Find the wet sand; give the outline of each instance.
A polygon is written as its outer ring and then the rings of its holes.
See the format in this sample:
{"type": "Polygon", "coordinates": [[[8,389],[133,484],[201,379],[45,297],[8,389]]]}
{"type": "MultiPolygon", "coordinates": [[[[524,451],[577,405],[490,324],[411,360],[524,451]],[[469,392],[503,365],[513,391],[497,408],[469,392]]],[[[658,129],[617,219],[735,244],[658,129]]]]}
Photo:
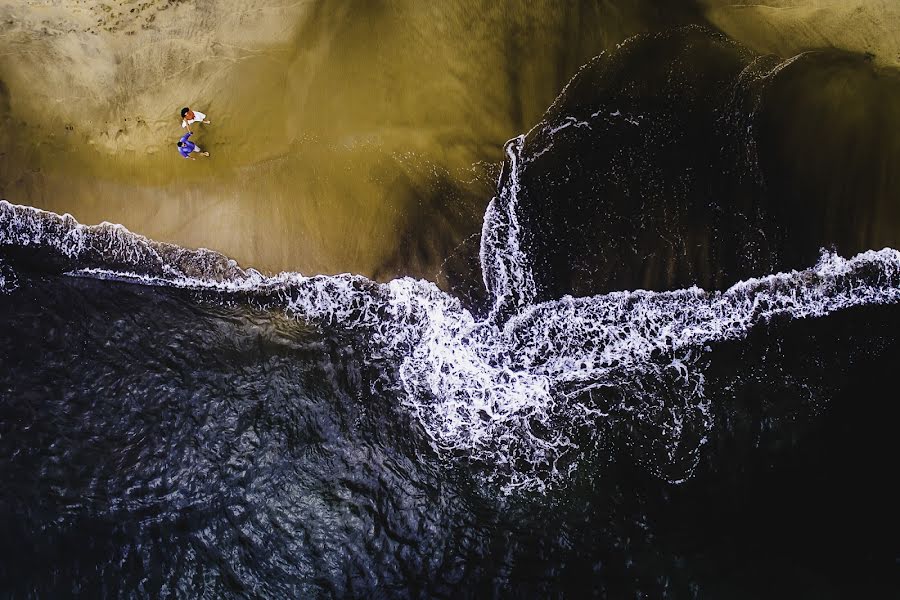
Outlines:
{"type": "MultiPolygon", "coordinates": [[[[693,2],[577,2],[398,2],[256,0],[0,1],[0,198],[73,215],[82,223],[117,222],[150,237],[190,247],[211,247],[265,271],[295,270],[307,273],[354,272],[381,279],[408,274],[444,282],[448,272],[469,278],[474,267],[483,211],[493,193],[504,141],[532,127],[568,80],[587,60],[636,33],[705,20],[693,2]],[[212,125],[195,125],[195,140],[213,156],[192,162],[180,158],[174,144],[182,133],[178,111],[186,104],[208,113],[212,125]]],[[[778,29],[764,7],[744,8],[704,4],[709,20],[730,34],[768,51],[792,53],[795,29],[778,29]]],[[[877,24],[858,33],[866,39],[881,34],[878,50],[893,43],[890,2],[869,2],[865,14],[877,24]]],[[[813,3],[840,17],[839,3],[810,1],[772,9],[786,22],[809,28],[813,3]]],[[[834,43],[835,38],[815,38],[812,31],[840,32],[839,23],[826,20],[809,31],[801,44],[834,43]]]]}
{"type": "Polygon", "coordinates": [[[492,194],[504,142],[532,126],[565,83],[587,59],[636,32],[696,18],[693,12],[615,6],[611,3],[506,2],[384,3],[338,1],[304,3],[268,0],[18,3],[0,2],[0,79],[3,83],[0,195],[11,201],[72,214],[82,222],[115,221],[150,237],[191,247],[213,247],[262,270],[295,270],[312,273],[356,272],[383,279],[408,274],[438,279],[445,258],[463,243],[470,263],[483,211],[492,194]],[[174,144],[181,134],[178,110],[189,104],[207,113],[213,124],[196,126],[195,138],[213,157],[189,162],[179,156],[174,144]]]}

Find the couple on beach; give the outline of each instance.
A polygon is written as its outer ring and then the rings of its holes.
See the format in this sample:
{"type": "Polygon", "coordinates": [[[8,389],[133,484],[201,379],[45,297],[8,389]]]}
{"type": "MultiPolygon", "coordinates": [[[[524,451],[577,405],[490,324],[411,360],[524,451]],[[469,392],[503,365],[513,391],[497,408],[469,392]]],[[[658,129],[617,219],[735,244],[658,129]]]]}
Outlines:
{"type": "Polygon", "coordinates": [[[182,157],[196,160],[192,153],[197,153],[207,157],[209,156],[209,152],[203,150],[196,144],[188,140],[193,133],[190,124],[200,122],[210,125],[210,121],[206,119],[206,115],[198,111],[193,111],[188,107],[181,109],[182,123],[182,127],[189,131],[177,142],[177,146],[182,157]]]}

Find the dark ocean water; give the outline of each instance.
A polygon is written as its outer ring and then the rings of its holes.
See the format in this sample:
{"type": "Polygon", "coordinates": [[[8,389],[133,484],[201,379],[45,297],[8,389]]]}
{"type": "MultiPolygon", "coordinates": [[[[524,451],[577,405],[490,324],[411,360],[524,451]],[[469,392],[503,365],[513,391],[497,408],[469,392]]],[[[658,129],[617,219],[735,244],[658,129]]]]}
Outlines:
{"type": "Polygon", "coordinates": [[[217,254],[154,243],[116,226],[81,227],[74,219],[3,203],[0,214],[0,591],[12,597],[401,597],[810,598],[891,597],[900,587],[900,499],[896,490],[896,424],[900,415],[894,370],[900,355],[900,255],[895,216],[897,145],[859,145],[872,160],[841,160],[852,128],[835,126],[814,140],[811,105],[838,120],[844,95],[862,94],[878,119],[897,83],[861,58],[821,52],[785,62],[759,57],[712,33],[694,28],[634,39],[583,67],[535,129],[509,142],[496,196],[485,211],[475,278],[457,277],[452,294],[410,278],[378,283],[356,276],[260,275],[217,254]],[[792,80],[866,81],[837,97],[788,93],[792,80]]]}

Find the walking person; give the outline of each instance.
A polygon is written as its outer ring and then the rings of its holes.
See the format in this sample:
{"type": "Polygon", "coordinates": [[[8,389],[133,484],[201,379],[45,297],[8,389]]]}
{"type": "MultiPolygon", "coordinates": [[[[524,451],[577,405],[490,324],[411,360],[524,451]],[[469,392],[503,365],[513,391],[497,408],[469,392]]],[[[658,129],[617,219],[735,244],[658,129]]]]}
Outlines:
{"type": "Polygon", "coordinates": [[[186,128],[189,132],[192,131],[191,124],[197,122],[201,122],[205,124],[210,124],[210,121],[206,119],[206,115],[204,113],[197,111],[193,111],[188,107],[186,107],[181,110],[182,124],[182,128],[186,128]]]}
{"type": "Polygon", "coordinates": [[[177,142],[177,146],[181,155],[185,158],[196,160],[192,153],[198,153],[204,156],[209,157],[209,151],[204,151],[197,145],[189,140],[189,139],[193,132],[189,131],[177,142]]]}

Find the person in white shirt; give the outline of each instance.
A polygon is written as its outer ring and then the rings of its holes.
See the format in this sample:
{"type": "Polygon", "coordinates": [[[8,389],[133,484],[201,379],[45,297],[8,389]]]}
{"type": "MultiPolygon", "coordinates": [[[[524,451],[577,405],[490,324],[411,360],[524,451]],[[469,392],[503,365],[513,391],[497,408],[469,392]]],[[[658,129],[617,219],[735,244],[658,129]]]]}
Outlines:
{"type": "Polygon", "coordinates": [[[201,122],[205,124],[210,124],[210,121],[206,119],[206,115],[198,111],[193,111],[188,107],[186,107],[181,110],[182,122],[182,128],[188,129],[188,131],[192,131],[190,123],[201,122]]]}

